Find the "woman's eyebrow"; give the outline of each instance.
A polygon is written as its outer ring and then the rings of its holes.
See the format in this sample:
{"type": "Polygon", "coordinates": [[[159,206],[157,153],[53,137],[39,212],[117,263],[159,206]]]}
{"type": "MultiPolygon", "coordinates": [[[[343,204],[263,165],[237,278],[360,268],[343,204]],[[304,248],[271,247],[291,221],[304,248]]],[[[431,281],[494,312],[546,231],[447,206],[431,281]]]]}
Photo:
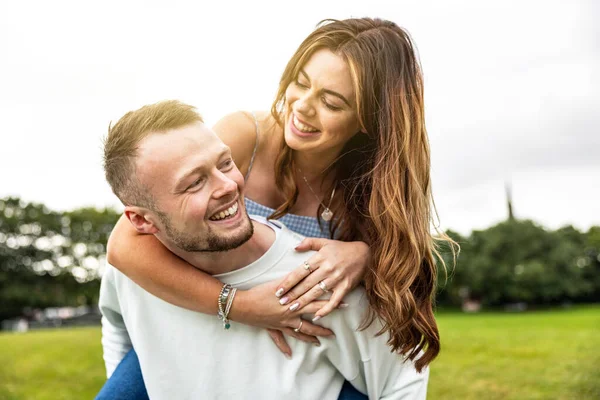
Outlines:
{"type": "MultiPolygon", "coordinates": [[[[329,94],[338,98],[344,102],[348,107],[352,107],[348,100],[341,94],[332,90],[328,89],[322,89],[322,92],[329,94]]],[[[310,83],[311,81],[307,73],[302,69],[300,69],[299,73],[303,75],[306,80],[310,83]]]]}

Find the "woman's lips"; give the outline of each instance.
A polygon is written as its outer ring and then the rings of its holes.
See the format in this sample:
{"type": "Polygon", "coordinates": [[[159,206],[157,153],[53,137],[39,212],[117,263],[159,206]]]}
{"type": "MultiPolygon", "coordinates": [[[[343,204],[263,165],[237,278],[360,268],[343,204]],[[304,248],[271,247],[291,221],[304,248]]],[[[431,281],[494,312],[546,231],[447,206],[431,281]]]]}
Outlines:
{"type": "MultiPolygon", "coordinates": [[[[294,118],[298,118],[292,113],[289,119],[289,125],[292,132],[296,135],[305,138],[314,137],[322,133],[318,130],[317,130],[313,132],[308,132],[302,131],[296,127],[295,123],[294,122],[294,118]]],[[[311,125],[305,123],[301,120],[298,119],[300,123],[301,123],[306,126],[313,128],[311,125]]]]}

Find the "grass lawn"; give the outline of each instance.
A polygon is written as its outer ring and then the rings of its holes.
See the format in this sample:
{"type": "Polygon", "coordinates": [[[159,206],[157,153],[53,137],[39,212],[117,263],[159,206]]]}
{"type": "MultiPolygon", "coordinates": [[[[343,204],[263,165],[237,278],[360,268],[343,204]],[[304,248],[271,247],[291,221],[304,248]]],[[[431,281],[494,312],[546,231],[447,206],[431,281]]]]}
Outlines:
{"type": "Polygon", "coordinates": [[[442,341],[441,355],[432,365],[429,388],[429,399],[483,399],[487,400],[504,399],[600,399],[600,305],[567,310],[532,312],[515,314],[505,313],[461,314],[440,314],[438,319],[442,341]]]}
{"type": "MultiPolygon", "coordinates": [[[[600,399],[600,306],[590,306],[568,310],[533,312],[519,314],[487,313],[472,315],[457,313],[443,313],[438,316],[443,346],[441,356],[432,365],[429,388],[429,399],[600,399]]],[[[24,334],[0,333],[0,400],[22,399],[93,399],[104,382],[104,372],[100,342],[100,329],[95,327],[36,331],[24,334]]]]}

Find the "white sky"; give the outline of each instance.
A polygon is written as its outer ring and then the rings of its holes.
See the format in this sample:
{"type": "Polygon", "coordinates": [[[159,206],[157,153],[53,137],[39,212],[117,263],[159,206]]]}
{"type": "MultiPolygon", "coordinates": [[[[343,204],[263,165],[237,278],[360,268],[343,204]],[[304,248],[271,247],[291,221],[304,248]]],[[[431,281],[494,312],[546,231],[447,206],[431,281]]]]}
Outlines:
{"type": "Polygon", "coordinates": [[[408,29],[418,47],[425,75],[426,113],[433,154],[433,186],[442,225],[466,233],[475,228],[484,228],[506,217],[504,181],[512,181],[515,214],[553,228],[569,223],[583,229],[600,222],[600,30],[600,7],[593,1],[351,1],[253,2],[145,1],[0,1],[0,197],[16,194],[25,200],[42,202],[57,210],[119,204],[104,180],[101,162],[101,141],[111,120],[115,121],[125,112],[152,102],[174,97],[195,105],[210,124],[232,110],[258,110],[270,107],[281,72],[295,49],[321,19],[370,16],[388,19],[408,29]]]}

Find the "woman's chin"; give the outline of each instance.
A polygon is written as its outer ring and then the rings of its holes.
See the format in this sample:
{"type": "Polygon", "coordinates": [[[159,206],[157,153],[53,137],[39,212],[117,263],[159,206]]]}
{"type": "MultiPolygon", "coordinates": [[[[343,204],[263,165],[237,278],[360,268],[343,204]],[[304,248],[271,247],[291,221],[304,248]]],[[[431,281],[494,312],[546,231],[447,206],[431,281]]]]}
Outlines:
{"type": "Polygon", "coordinates": [[[288,147],[289,147],[293,150],[298,151],[306,151],[318,147],[318,144],[313,141],[315,140],[307,140],[306,138],[302,138],[296,135],[287,127],[284,132],[284,139],[288,147]]]}
{"type": "Polygon", "coordinates": [[[294,150],[298,151],[303,149],[303,143],[299,140],[295,136],[292,132],[290,132],[289,128],[286,128],[284,132],[284,139],[286,143],[287,146],[294,150]]]}

